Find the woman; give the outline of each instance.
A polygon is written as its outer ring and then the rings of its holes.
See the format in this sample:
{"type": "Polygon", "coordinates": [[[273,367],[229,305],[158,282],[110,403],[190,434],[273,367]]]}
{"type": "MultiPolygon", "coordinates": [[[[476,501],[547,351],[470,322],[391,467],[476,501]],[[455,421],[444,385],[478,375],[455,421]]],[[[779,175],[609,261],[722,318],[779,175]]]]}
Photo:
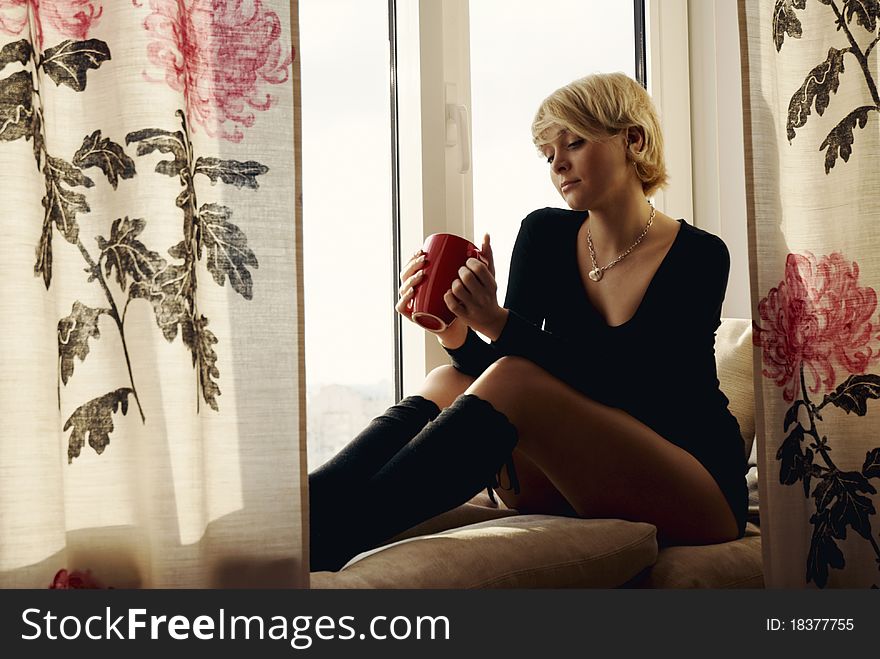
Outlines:
{"type": "MultiPolygon", "coordinates": [[[[717,383],[713,345],[729,271],[729,253],[720,238],[656,211],[646,198],[666,183],[662,137],[652,102],[640,84],[620,73],[591,75],[557,90],[541,104],[532,126],[534,142],[549,164],[551,180],[571,210],[541,209],[524,218],[515,244],[505,305],[498,306],[490,237],[483,238],[485,261],[470,259],[444,299],[457,319],[437,337],[452,358],[452,365],[432,370],[419,390],[390,409],[329,462],[310,475],[312,569],[338,569],[352,556],[423,520],[467,501],[489,482],[507,506],[525,512],[646,521],[656,526],[663,544],[704,544],[725,542],[743,536],[747,506],[746,461],[738,426],[717,383]]],[[[408,317],[407,307],[428,265],[419,251],[402,270],[398,312],[408,317]]]]}

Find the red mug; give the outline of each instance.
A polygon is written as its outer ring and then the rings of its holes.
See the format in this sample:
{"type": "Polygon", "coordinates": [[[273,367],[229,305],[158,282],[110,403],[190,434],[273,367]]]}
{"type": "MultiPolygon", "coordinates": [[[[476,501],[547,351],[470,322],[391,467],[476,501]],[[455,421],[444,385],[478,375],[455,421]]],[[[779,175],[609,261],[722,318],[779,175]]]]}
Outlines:
{"type": "Polygon", "coordinates": [[[459,278],[459,270],[470,257],[482,258],[481,252],[473,243],[457,235],[446,233],[436,233],[426,238],[422,251],[426,256],[423,279],[416,286],[415,294],[410,303],[412,320],[425,329],[434,332],[440,332],[446,329],[456,316],[447,306],[443,296],[450,290],[452,283],[459,278]]]}

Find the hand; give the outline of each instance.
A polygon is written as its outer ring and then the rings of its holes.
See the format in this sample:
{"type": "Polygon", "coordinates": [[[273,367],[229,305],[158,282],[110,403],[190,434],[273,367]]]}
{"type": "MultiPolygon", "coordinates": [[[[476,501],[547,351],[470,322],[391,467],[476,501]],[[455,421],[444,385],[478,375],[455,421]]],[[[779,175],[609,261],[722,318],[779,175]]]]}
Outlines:
{"type": "Polygon", "coordinates": [[[399,300],[395,307],[397,312],[412,322],[412,302],[414,297],[417,284],[423,279],[426,255],[420,248],[410,259],[401,271],[400,276],[401,285],[399,289],[399,300]]]}
{"type": "Polygon", "coordinates": [[[497,284],[495,278],[495,269],[489,234],[485,234],[481,249],[482,259],[471,258],[459,270],[459,278],[453,282],[451,289],[443,296],[448,308],[467,325],[484,334],[493,340],[497,339],[507,321],[507,311],[497,304],[497,284]]]}
{"type": "MultiPolygon", "coordinates": [[[[404,267],[400,274],[400,280],[402,284],[399,290],[400,299],[395,307],[396,311],[412,322],[412,302],[417,288],[424,278],[424,268],[426,264],[426,255],[422,250],[418,250],[410,259],[404,267]]],[[[460,323],[454,319],[442,332],[431,332],[437,335],[441,342],[450,347],[457,347],[463,343],[466,333],[466,327],[462,328],[460,323]]]]}

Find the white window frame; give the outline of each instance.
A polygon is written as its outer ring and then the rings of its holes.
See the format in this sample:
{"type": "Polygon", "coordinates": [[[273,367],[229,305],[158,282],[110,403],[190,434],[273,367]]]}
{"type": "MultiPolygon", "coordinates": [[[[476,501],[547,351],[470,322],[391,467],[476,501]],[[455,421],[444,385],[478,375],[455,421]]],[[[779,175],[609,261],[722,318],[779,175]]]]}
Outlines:
{"type": "MultiPolygon", "coordinates": [[[[447,232],[468,236],[473,234],[473,176],[470,164],[471,143],[470,122],[469,19],[468,0],[421,0],[398,4],[398,75],[400,118],[400,231],[404,262],[409,258],[409,245],[419,245],[430,233],[447,232]],[[444,153],[444,159],[436,158],[436,153],[444,153]]],[[[402,338],[403,378],[404,391],[411,391],[431,369],[448,362],[448,357],[434,336],[410,323],[404,323],[402,338]]]]}
{"type": "Polygon", "coordinates": [[[740,55],[737,3],[697,0],[650,0],[646,5],[649,46],[649,89],[659,110],[664,130],[667,163],[673,175],[669,188],[657,195],[658,207],[677,217],[683,217],[696,226],[721,237],[728,247],[731,258],[730,275],[722,313],[724,317],[750,318],[752,314],[749,280],[740,55]]]}
{"type": "Polygon", "coordinates": [[[738,2],[701,2],[692,0],[688,5],[691,102],[694,218],[696,225],[721,237],[727,245],[731,256],[730,275],[722,315],[727,317],[750,318],[752,314],[749,278],[740,51],[738,20],[738,2]]]}
{"type": "Polygon", "coordinates": [[[693,192],[692,147],[688,21],[688,1],[683,0],[647,0],[646,5],[646,32],[648,59],[648,89],[660,116],[664,136],[666,164],[670,175],[670,182],[668,187],[655,193],[654,202],[658,210],[678,217],[693,218],[693,192]]]}

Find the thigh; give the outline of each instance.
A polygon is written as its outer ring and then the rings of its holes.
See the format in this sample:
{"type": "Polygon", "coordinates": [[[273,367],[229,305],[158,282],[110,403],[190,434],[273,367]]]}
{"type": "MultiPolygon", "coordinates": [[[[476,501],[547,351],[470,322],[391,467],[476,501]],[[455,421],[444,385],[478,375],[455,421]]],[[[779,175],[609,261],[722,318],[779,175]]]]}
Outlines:
{"type": "Polygon", "coordinates": [[[652,523],[658,528],[658,537],[662,542],[674,544],[704,544],[727,541],[736,537],[738,529],[734,515],[715,480],[696,458],[623,411],[603,405],[585,396],[526,359],[504,358],[491,367],[467,391],[486,399],[509,418],[519,431],[517,448],[537,466],[581,517],[619,518],[652,523]]]}
{"type": "Polygon", "coordinates": [[[499,479],[499,487],[495,488],[495,492],[508,508],[512,508],[524,514],[547,514],[567,516],[578,516],[577,512],[546,475],[523,451],[517,448],[513,453],[513,464],[520,490],[519,494],[515,493],[511,485],[511,479],[506,466],[502,467],[499,479]]]}

